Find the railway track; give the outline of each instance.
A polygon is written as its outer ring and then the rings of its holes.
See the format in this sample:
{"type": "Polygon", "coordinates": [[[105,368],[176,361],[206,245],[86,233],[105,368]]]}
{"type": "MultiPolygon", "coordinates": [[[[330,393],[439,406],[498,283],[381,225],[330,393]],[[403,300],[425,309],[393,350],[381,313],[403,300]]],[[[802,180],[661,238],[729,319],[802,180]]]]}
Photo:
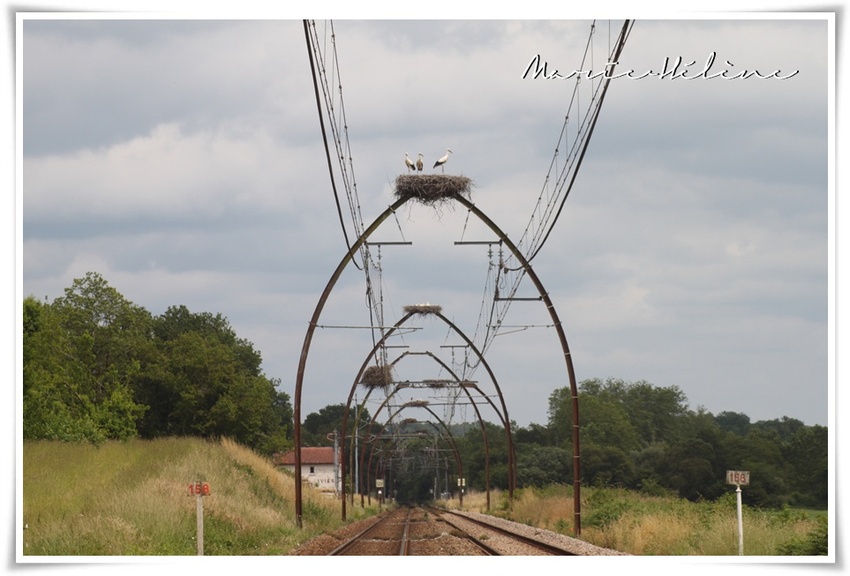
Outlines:
{"type": "MultiPolygon", "coordinates": [[[[486,538],[488,542],[493,542],[492,547],[499,550],[500,546],[496,542],[500,540],[508,546],[501,546],[502,550],[510,549],[510,555],[548,555],[571,556],[576,555],[576,553],[537,538],[530,536],[464,515],[458,514],[452,511],[429,508],[435,513],[440,515],[443,520],[458,529],[470,534],[470,537],[482,541],[486,538]],[[473,532],[477,536],[472,536],[473,532]]],[[[503,555],[500,551],[497,555],[503,555]]]]}
{"type": "Polygon", "coordinates": [[[537,539],[440,509],[420,507],[409,508],[403,507],[386,513],[366,528],[348,537],[325,554],[337,556],[350,555],[523,555],[576,555],[569,551],[537,539]]]}
{"type": "Polygon", "coordinates": [[[410,517],[413,509],[405,508],[383,516],[375,523],[354,535],[332,550],[327,554],[333,556],[356,555],[410,555],[409,534],[410,517]],[[399,533],[400,528],[400,537],[396,539],[391,537],[399,533]]]}

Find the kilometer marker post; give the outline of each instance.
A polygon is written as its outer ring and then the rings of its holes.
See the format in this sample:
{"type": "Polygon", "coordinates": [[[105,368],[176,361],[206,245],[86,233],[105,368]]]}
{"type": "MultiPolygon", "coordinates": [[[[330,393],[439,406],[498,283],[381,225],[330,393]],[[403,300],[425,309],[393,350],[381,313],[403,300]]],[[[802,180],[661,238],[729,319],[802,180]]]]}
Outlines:
{"type": "Polygon", "coordinates": [[[742,494],[741,485],[749,485],[750,475],[749,471],[739,471],[727,470],[726,477],[727,484],[736,484],[737,508],[738,540],[738,554],[743,556],[743,532],[742,509],[742,494]]]}
{"type": "Polygon", "coordinates": [[[197,481],[189,485],[189,495],[196,495],[196,529],[197,535],[196,539],[197,545],[197,556],[204,556],[203,502],[203,498],[211,493],[209,483],[197,481]]]}

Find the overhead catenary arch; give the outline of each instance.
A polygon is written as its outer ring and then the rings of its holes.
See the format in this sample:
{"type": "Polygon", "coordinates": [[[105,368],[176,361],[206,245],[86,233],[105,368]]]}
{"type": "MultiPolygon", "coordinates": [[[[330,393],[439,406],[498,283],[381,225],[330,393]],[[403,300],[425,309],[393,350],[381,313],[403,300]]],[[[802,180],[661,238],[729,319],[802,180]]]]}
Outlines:
{"type": "MultiPolygon", "coordinates": [[[[429,352],[425,353],[451,372],[458,386],[466,393],[475,412],[482,433],[485,450],[485,479],[486,509],[490,510],[490,459],[489,440],[484,422],[478,406],[468,388],[476,389],[498,413],[498,410],[493,402],[473,383],[459,379],[444,362],[429,352]]],[[[409,388],[409,382],[397,382],[393,391],[382,401],[366,428],[367,433],[370,433],[378,415],[386,406],[396,393],[403,389],[409,388]]],[[[406,351],[392,363],[394,364],[410,353],[406,351]]],[[[357,415],[362,414],[362,408],[366,401],[365,399],[358,408],[357,415]]],[[[360,454],[360,467],[362,471],[362,454],[360,454]]],[[[359,429],[359,424],[356,424],[355,429],[359,429]]],[[[383,424],[382,431],[387,425],[383,424]]],[[[505,419],[499,414],[500,419],[505,419]]],[[[371,392],[371,388],[367,394],[371,392]]]]}
{"type": "MultiPolygon", "coordinates": [[[[405,315],[391,327],[387,331],[375,344],[365,359],[352,384],[343,413],[343,419],[341,427],[342,442],[344,445],[348,424],[348,416],[357,386],[361,381],[370,363],[389,337],[409,320],[413,315],[432,315],[440,319],[461,337],[480,360],[494,385],[502,407],[502,412],[496,411],[502,420],[506,435],[508,448],[509,470],[509,497],[512,501],[516,480],[516,460],[513,440],[507,408],[500,386],[489,364],[476,346],[460,328],[442,314],[440,307],[435,305],[407,306],[405,315]]],[[[360,414],[366,399],[358,406],[355,417],[356,425],[359,426],[360,414]]],[[[343,484],[342,513],[342,520],[346,519],[346,502],[343,484]]],[[[342,476],[345,477],[344,462],[342,476]]]]}
{"type": "MultiPolygon", "coordinates": [[[[547,292],[531,266],[517,247],[497,225],[471,202],[465,198],[461,191],[449,189],[432,191],[431,199],[457,201],[483,222],[510,249],[528,275],[546,306],[555,327],[562,349],[570,386],[573,421],[572,437],[573,458],[574,534],[579,537],[581,530],[581,502],[580,497],[581,479],[579,431],[578,390],[571,355],[561,321],[547,292]]],[[[301,474],[301,403],[305,370],[311,344],[320,317],[329,296],[345,268],[359,249],[384,221],[408,201],[415,199],[426,202],[418,190],[410,189],[402,192],[397,184],[397,198],[355,241],[338,265],[321,295],[307,328],[297,371],[294,398],[295,484],[296,523],[299,528],[303,526],[301,474]]],[[[399,177],[398,182],[404,177],[399,177]]]]}
{"type": "MultiPolygon", "coordinates": [[[[446,430],[452,444],[460,460],[459,452],[452,436],[448,428],[444,423],[427,405],[427,403],[413,401],[402,404],[401,408],[395,412],[390,414],[387,421],[381,427],[383,431],[404,408],[413,407],[421,407],[425,408],[437,418],[438,418],[446,430]]],[[[367,441],[372,437],[371,433],[372,427],[376,424],[376,420],[378,416],[387,406],[392,397],[399,389],[398,387],[393,393],[384,400],[372,416],[366,428],[368,434],[366,437],[367,441]]],[[[364,453],[362,450],[356,456],[359,460],[359,470],[363,471],[363,459],[364,453]]],[[[487,448],[487,454],[486,458],[489,460],[489,445],[482,422],[482,428],[487,448]]],[[[489,496],[489,478],[488,480],[488,498],[489,496]]],[[[489,472],[489,461],[486,466],[489,472]]],[[[361,505],[363,495],[361,491],[361,505]]],[[[351,450],[352,455],[356,450],[351,450]]],[[[343,491],[343,499],[346,497],[343,491]]],[[[370,468],[367,465],[367,472],[370,468]]]]}
{"type": "MultiPolygon", "coordinates": [[[[485,447],[485,480],[486,510],[490,510],[491,505],[490,490],[490,473],[489,440],[481,413],[469,390],[471,388],[477,391],[493,409],[499,417],[503,428],[508,425],[507,420],[489,396],[484,393],[475,383],[460,379],[453,369],[441,359],[430,351],[426,351],[417,354],[427,355],[444,368],[458,383],[467,395],[472,405],[481,428],[485,447]]],[[[393,365],[403,358],[414,353],[405,350],[397,359],[393,361],[393,365]]],[[[513,473],[516,478],[516,455],[514,450],[513,460],[514,466],[513,473]]],[[[510,443],[511,450],[515,448],[513,442],[510,443]]]]}
{"type": "MultiPolygon", "coordinates": [[[[388,419],[384,426],[390,423],[398,415],[407,409],[414,408],[420,408],[426,410],[440,425],[445,434],[445,437],[452,448],[453,453],[455,457],[458,475],[463,478],[463,468],[459,450],[452,434],[449,428],[443,420],[428,406],[427,402],[417,401],[411,401],[403,404],[396,411],[389,414],[388,419]]],[[[429,421],[423,421],[426,423],[440,431],[434,423],[429,421]]],[[[463,501],[462,493],[461,492],[460,500],[461,506],[463,501]]],[[[374,422],[374,416],[371,421],[374,422]]]]}
{"type": "Polygon", "coordinates": [[[472,203],[461,194],[454,193],[453,197],[491,229],[515,256],[534,284],[550,315],[561,346],[568,376],[571,394],[572,422],[573,464],[574,529],[575,535],[579,536],[581,532],[581,501],[580,497],[581,477],[580,454],[580,430],[578,396],[578,389],[571,354],[562,323],[548,294],[539,278],[528,261],[518,248],[496,224],[472,203]]]}

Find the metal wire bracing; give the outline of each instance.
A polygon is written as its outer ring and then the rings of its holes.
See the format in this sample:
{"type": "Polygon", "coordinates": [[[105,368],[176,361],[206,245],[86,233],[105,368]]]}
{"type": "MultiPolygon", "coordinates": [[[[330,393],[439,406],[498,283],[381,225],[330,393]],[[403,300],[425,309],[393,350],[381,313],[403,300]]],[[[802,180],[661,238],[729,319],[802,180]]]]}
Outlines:
{"type": "MultiPolygon", "coordinates": [[[[577,74],[568,107],[544,182],[529,221],[517,245],[529,263],[537,256],[555,226],[574,183],[598,119],[607,89],[633,24],[632,20],[625,20],[612,48],[609,41],[606,63],[601,72],[591,73],[596,67],[594,48],[597,31],[596,21],[592,22],[579,70],[587,73],[577,74]]],[[[485,353],[499,332],[512,302],[517,301],[519,287],[526,274],[525,268],[519,265],[512,254],[505,255],[499,247],[498,260],[495,264],[491,248],[487,282],[490,291],[485,290],[475,336],[481,350],[485,353]]]]}
{"type": "MultiPolygon", "coordinates": [[[[353,159],[346,118],[335,33],[332,20],[325,22],[321,38],[314,20],[303,20],[322,133],[328,161],[328,168],[341,226],[347,249],[351,247],[347,227],[343,215],[329,145],[333,145],[337,167],[346,198],[354,237],[362,235],[364,227],[354,171],[353,159]],[[328,120],[330,137],[325,129],[325,116],[328,120]]],[[[359,248],[361,264],[353,263],[364,272],[366,287],[366,302],[371,317],[373,342],[379,340],[384,324],[384,317],[381,294],[375,294],[373,275],[380,275],[380,269],[371,256],[368,244],[364,244],[359,248]]],[[[378,290],[380,293],[380,281],[378,281],[378,290]]]]}

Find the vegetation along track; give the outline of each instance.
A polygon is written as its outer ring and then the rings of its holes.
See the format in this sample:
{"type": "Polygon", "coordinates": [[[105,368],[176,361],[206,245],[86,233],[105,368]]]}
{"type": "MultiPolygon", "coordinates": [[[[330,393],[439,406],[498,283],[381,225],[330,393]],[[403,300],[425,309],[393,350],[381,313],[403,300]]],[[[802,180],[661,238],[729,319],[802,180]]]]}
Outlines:
{"type": "Polygon", "coordinates": [[[323,536],[303,545],[295,554],[300,555],[469,555],[620,555],[619,552],[602,549],[562,535],[505,521],[503,525],[497,525],[500,519],[478,520],[468,513],[457,513],[435,508],[415,507],[401,507],[350,527],[344,532],[323,536]]]}

